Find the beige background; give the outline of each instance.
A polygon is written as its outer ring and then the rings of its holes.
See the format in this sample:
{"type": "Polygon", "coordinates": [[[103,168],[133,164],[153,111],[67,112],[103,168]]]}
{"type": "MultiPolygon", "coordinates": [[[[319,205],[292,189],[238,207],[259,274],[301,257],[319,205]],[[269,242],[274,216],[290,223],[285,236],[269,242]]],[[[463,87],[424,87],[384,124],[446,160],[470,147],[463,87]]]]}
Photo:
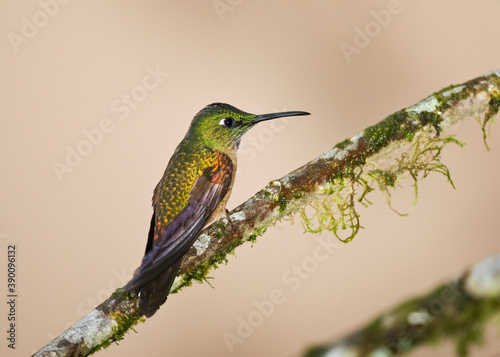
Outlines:
{"type": "MultiPolygon", "coordinates": [[[[219,17],[212,1],[73,1],[49,8],[53,16],[44,18],[39,1],[3,2],[0,13],[1,56],[0,183],[0,267],[4,270],[8,242],[18,245],[18,350],[9,351],[2,332],[0,356],[24,356],[36,351],[128,280],[141,259],[149,226],[151,193],[194,114],[209,102],[223,101],[255,113],[302,109],[314,114],[273,127],[263,124],[249,132],[244,152],[240,152],[240,172],[228,207],[233,208],[273,179],[281,176],[397,110],[413,104],[433,92],[500,68],[498,33],[499,1],[400,1],[399,10],[370,42],[347,62],[340,45],[353,42],[356,31],[375,20],[371,11],[385,10],[391,1],[222,1],[229,9],[219,17]],[[52,168],[53,162],[65,163],[67,146],[75,150],[85,139],[83,131],[96,129],[103,120],[114,128],[60,181],[52,168]],[[156,88],[145,92],[140,89],[148,67],[169,73],[156,88]],[[113,102],[132,92],[142,100],[127,114],[111,110],[113,102]],[[8,40],[22,35],[24,17],[43,26],[15,47],[8,40]]],[[[419,185],[419,203],[407,218],[398,216],[385,205],[381,195],[372,195],[375,206],[362,210],[364,230],[349,245],[340,245],[294,292],[281,276],[310,256],[317,245],[314,235],[304,234],[300,224],[281,223],[281,229],[269,229],[257,244],[240,247],[225,267],[212,272],[214,290],[207,284],[195,285],[172,297],[157,314],[119,344],[98,355],[119,356],[296,356],[308,345],[344,335],[398,301],[427,290],[475,262],[500,251],[497,228],[500,147],[498,125],[491,128],[490,153],[485,150],[477,123],[470,119],[455,130],[467,144],[466,150],[451,147],[444,152],[444,161],[452,172],[456,191],[441,176],[433,175],[419,185]],[[274,289],[283,290],[285,301],[231,353],[224,342],[223,333],[236,334],[238,320],[257,310],[253,303],[268,299],[274,289]]],[[[493,356],[500,348],[497,329],[489,330],[486,349],[474,349],[472,356],[493,356]]],[[[412,189],[408,181],[395,195],[395,205],[405,211],[412,202],[412,189]]],[[[451,343],[417,351],[411,356],[454,355],[451,343]]],[[[7,330],[6,303],[0,307],[0,331],[7,330]]]]}

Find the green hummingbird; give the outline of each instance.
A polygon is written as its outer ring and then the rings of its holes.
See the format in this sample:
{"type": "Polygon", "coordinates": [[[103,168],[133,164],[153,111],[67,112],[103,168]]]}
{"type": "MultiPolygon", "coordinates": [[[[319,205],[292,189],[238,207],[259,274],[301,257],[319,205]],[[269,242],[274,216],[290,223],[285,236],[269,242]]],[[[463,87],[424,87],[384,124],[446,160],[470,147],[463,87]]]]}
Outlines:
{"type": "Polygon", "coordinates": [[[204,227],[213,220],[225,213],[230,223],[226,206],[234,181],[237,163],[237,152],[242,136],[257,123],[268,120],[282,117],[307,115],[311,113],[299,111],[282,112],[262,115],[249,114],[225,103],[214,103],[207,106],[195,115],[187,133],[174,152],[160,181],[154,191],[152,203],[154,209],[145,253],[140,266],[135,272],[133,277],[123,288],[128,291],[139,291],[139,312],[147,317],[151,317],[165,300],[170,290],[179,269],[183,256],[194,242],[204,227]]]}

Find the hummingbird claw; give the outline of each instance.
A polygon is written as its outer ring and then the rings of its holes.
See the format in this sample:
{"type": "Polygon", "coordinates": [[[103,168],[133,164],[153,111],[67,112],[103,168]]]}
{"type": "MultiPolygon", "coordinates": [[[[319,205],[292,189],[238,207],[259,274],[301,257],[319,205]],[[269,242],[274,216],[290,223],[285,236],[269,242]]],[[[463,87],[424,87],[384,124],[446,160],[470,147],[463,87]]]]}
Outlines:
{"type": "Polygon", "coordinates": [[[231,228],[232,231],[235,232],[235,228],[233,223],[230,217],[230,215],[228,209],[225,209],[225,215],[228,222],[228,224],[231,228]]]}

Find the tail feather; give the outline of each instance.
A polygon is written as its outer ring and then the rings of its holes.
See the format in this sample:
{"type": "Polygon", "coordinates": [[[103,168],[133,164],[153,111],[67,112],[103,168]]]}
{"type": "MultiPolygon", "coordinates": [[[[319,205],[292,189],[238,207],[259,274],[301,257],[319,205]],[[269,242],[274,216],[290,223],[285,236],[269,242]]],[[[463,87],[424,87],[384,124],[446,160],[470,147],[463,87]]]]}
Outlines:
{"type": "Polygon", "coordinates": [[[149,318],[155,313],[164,302],[168,295],[175,279],[182,260],[182,257],[178,260],[164,272],[152,281],[143,286],[140,291],[139,312],[149,318]]]}

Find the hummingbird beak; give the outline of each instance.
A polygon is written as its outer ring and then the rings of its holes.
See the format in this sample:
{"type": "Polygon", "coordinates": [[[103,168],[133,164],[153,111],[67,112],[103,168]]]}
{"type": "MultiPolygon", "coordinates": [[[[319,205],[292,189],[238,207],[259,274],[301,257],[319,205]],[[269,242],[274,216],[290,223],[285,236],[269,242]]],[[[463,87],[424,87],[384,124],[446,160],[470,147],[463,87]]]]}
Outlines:
{"type": "Polygon", "coordinates": [[[306,115],[310,115],[310,113],[301,111],[291,111],[287,112],[283,112],[266,114],[264,114],[255,116],[257,117],[249,124],[255,124],[264,121],[282,117],[299,116],[306,115]]]}

